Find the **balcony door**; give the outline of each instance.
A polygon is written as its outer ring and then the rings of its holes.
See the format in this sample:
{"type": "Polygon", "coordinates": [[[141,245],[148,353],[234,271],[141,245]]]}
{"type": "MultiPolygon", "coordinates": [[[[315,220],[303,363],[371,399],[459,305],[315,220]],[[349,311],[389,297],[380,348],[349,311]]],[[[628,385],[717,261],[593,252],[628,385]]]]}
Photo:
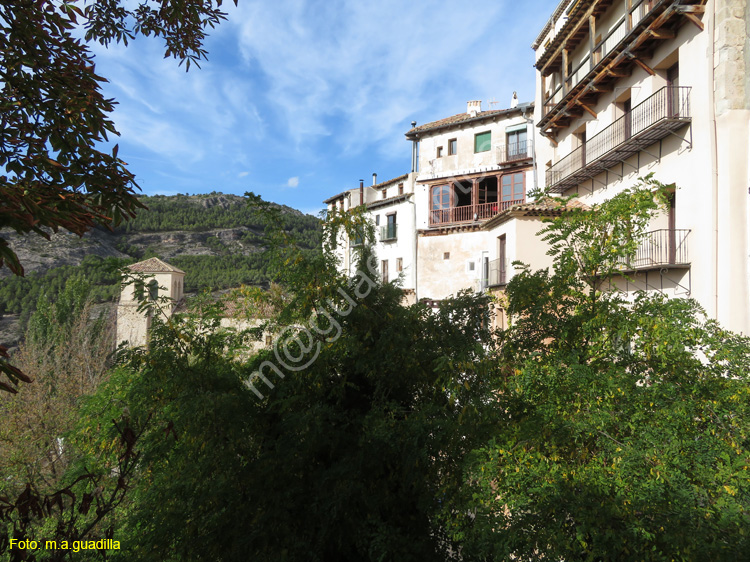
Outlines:
{"type": "Polygon", "coordinates": [[[504,210],[514,204],[523,202],[525,197],[525,186],[524,182],[525,176],[525,172],[518,172],[502,175],[501,203],[500,210],[504,210]]]}
{"type": "Polygon", "coordinates": [[[628,99],[623,102],[623,125],[624,129],[623,133],[624,140],[630,139],[632,132],[632,126],[631,99],[628,99]]]}
{"type": "Polygon", "coordinates": [[[392,213],[387,215],[386,235],[386,239],[391,240],[396,238],[396,213],[392,213]]]}
{"type": "Polygon", "coordinates": [[[675,226],[676,222],[675,209],[675,204],[676,194],[672,193],[669,199],[668,226],[668,245],[669,259],[668,263],[672,264],[676,263],[676,233],[675,226]]]}
{"type": "Polygon", "coordinates": [[[668,117],[680,117],[680,113],[679,78],[679,63],[675,63],[674,65],[667,69],[668,103],[668,117]]]}
{"type": "Polygon", "coordinates": [[[449,185],[440,185],[431,187],[430,214],[430,224],[436,224],[449,222],[450,217],[451,190],[449,185]]]}
{"type": "Polygon", "coordinates": [[[527,155],[527,131],[525,129],[507,133],[507,153],[506,158],[508,161],[512,161],[525,158],[527,155]]]}

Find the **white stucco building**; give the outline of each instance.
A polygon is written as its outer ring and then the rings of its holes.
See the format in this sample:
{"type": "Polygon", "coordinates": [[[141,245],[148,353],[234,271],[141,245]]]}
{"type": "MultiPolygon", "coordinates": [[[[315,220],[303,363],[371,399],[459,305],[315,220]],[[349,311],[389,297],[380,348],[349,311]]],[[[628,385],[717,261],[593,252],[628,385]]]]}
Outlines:
{"type": "MultiPolygon", "coordinates": [[[[372,185],[365,186],[364,181],[360,180],[360,187],[345,191],[326,200],[329,209],[348,210],[353,207],[364,205],[368,216],[375,229],[375,250],[380,266],[380,272],[383,279],[389,282],[401,276],[401,285],[404,291],[406,302],[414,302],[416,283],[416,208],[414,202],[414,181],[416,174],[410,173],[379,183],[374,173],[372,185]]],[[[341,236],[336,250],[343,270],[353,275],[356,267],[356,246],[362,242],[341,236]]]]}
{"type": "MultiPolygon", "coordinates": [[[[712,317],[731,330],[750,333],[750,13],[748,0],[561,0],[532,45],[536,55],[536,102],[515,104],[510,109],[483,111],[479,101],[469,101],[466,112],[413,128],[405,134],[412,143],[412,173],[407,176],[410,191],[413,187],[414,232],[399,228],[398,237],[414,243],[415,276],[408,279],[417,299],[442,299],[463,289],[501,291],[515,272],[511,262],[519,260],[535,269],[551,265],[546,245],[537,235],[543,218],[566,211],[552,197],[530,204],[527,192],[536,185],[553,195],[578,195],[570,205],[592,206],[614,196],[651,172],[656,180],[675,187],[668,210],[655,219],[628,270],[615,284],[627,292],[658,291],[668,296],[694,297],[712,317]]],[[[326,203],[355,206],[361,203],[353,189],[326,203]]],[[[378,255],[389,255],[379,242],[378,255]]]]}
{"type": "Polygon", "coordinates": [[[541,179],[550,192],[568,195],[577,193],[582,203],[598,203],[637,183],[637,178],[653,172],[655,180],[676,186],[668,212],[654,222],[631,273],[620,283],[625,290],[658,290],[670,296],[688,296],[697,299],[710,316],[729,329],[750,334],[750,250],[749,235],[750,87],[748,37],[749,8],[746,0],[631,0],[615,3],[605,0],[562,0],[535,41],[537,78],[535,120],[541,134],[536,144],[541,179]]]}
{"type": "MultiPolygon", "coordinates": [[[[403,274],[402,286],[410,302],[416,299],[440,300],[463,289],[486,290],[494,277],[490,271],[497,266],[498,252],[502,252],[496,231],[482,228],[489,221],[527,202],[527,192],[534,187],[532,123],[533,104],[527,103],[508,109],[482,111],[481,101],[469,101],[465,112],[413,128],[405,134],[412,143],[412,172],[385,182],[348,190],[326,200],[327,207],[346,210],[363,204],[377,234],[375,249],[384,279],[390,280],[397,274],[403,274]]],[[[343,270],[353,273],[352,248],[358,241],[350,241],[343,237],[336,250],[343,270]]],[[[513,246],[502,261],[509,264],[514,258],[513,246]]],[[[511,237],[522,229],[521,238],[527,236],[526,229],[513,227],[511,237]]]]}

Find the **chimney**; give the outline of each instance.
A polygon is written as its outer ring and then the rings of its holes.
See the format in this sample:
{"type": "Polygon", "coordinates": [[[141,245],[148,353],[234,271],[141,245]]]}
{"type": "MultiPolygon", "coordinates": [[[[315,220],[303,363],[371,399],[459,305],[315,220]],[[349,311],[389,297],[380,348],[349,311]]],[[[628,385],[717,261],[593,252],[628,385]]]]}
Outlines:
{"type": "Polygon", "coordinates": [[[373,186],[377,184],[377,173],[373,173],[372,176],[372,184],[373,186]]]}
{"type": "Polygon", "coordinates": [[[467,113],[473,117],[477,115],[481,110],[481,100],[473,100],[467,102],[467,113]]]}
{"type": "Polygon", "coordinates": [[[360,192],[359,205],[363,205],[364,203],[364,180],[360,179],[360,185],[359,190],[360,192]]]}
{"type": "Polygon", "coordinates": [[[514,91],[513,94],[510,106],[510,108],[516,108],[518,105],[518,99],[516,91],[514,91]]]}

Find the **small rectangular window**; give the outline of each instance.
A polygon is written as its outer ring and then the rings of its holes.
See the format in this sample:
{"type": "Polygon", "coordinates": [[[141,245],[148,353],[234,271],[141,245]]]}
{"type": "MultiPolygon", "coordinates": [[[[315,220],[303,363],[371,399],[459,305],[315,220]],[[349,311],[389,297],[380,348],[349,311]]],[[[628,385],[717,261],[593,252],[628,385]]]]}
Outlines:
{"type": "Polygon", "coordinates": [[[450,257],[450,252],[445,252],[444,255],[444,260],[448,260],[450,257]]]}
{"type": "Polygon", "coordinates": [[[375,222],[376,226],[380,224],[380,215],[376,215],[376,219],[375,222]]]}
{"type": "Polygon", "coordinates": [[[384,199],[386,198],[387,190],[384,189],[382,192],[381,198],[384,199]]]}
{"type": "Polygon", "coordinates": [[[397,272],[401,272],[403,269],[403,258],[397,258],[396,261],[396,270],[397,272]]]}
{"type": "Polygon", "coordinates": [[[387,284],[388,280],[388,260],[382,260],[381,263],[381,270],[382,282],[387,284]]]}
{"type": "Polygon", "coordinates": [[[475,153],[485,152],[490,150],[491,140],[491,131],[486,131],[475,135],[475,153]]]}
{"type": "Polygon", "coordinates": [[[438,158],[442,157],[443,147],[438,145],[436,153],[437,158],[438,158]]]}
{"type": "Polygon", "coordinates": [[[400,183],[398,186],[398,195],[403,195],[404,191],[404,187],[403,183],[400,183]]]}
{"type": "Polygon", "coordinates": [[[453,155],[457,154],[457,139],[450,139],[448,142],[448,153],[449,155],[453,155]]]}

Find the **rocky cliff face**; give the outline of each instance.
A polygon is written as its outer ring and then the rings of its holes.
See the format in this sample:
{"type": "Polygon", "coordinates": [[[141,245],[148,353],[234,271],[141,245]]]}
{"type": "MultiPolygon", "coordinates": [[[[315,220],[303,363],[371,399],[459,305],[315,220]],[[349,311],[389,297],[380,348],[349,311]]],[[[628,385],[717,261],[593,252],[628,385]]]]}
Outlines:
{"type": "MultiPolygon", "coordinates": [[[[136,225],[136,230],[128,232],[122,229],[112,232],[102,229],[95,229],[82,237],[63,231],[56,233],[51,232],[49,241],[37,235],[22,236],[10,231],[0,231],[0,236],[6,239],[19,257],[27,274],[33,272],[43,273],[51,269],[66,265],[79,265],[84,257],[91,255],[122,258],[139,257],[148,251],[166,260],[179,256],[242,254],[246,255],[262,250],[263,227],[248,220],[246,225],[227,228],[195,228],[191,225],[172,230],[142,230],[136,225]]],[[[238,213],[246,208],[246,198],[225,194],[145,198],[147,206],[150,202],[161,216],[169,216],[171,206],[178,214],[179,208],[194,207],[208,211],[215,215],[220,211],[238,213]]],[[[290,217],[306,217],[300,211],[284,206],[279,206],[283,214],[290,217]]],[[[6,267],[1,267],[0,279],[12,275],[6,267]]],[[[141,211],[142,215],[147,216],[150,211],[141,211]]],[[[142,218],[139,214],[135,224],[142,218]]]]}

